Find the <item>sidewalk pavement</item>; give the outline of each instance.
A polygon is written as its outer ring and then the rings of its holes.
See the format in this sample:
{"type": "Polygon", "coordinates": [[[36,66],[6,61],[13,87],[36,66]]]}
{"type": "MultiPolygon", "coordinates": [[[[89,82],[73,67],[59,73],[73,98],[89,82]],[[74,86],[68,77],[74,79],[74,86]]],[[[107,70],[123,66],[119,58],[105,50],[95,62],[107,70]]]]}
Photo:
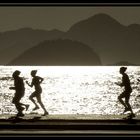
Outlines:
{"type": "Polygon", "coordinates": [[[0,115],[0,134],[6,134],[6,132],[10,134],[20,133],[21,134],[27,133],[30,134],[51,134],[57,133],[58,134],[77,134],[75,133],[81,134],[85,134],[83,133],[90,134],[103,134],[101,133],[108,134],[115,134],[119,133],[122,134],[135,134],[140,135],[140,117],[139,115],[134,118],[130,120],[126,119],[122,119],[128,115],[103,115],[87,114],[89,115],[81,114],[77,115],[73,114],[65,114],[61,115],[57,114],[52,114],[45,116],[41,116],[41,114],[25,114],[25,116],[17,119],[16,120],[13,116],[15,115],[0,115]]]}
{"type": "MultiPolygon", "coordinates": [[[[41,117],[41,120],[120,120],[129,115],[127,114],[122,114],[118,115],[116,114],[112,115],[108,114],[109,115],[95,114],[51,114],[44,116],[41,115],[43,114],[34,113],[30,113],[32,114],[24,114],[26,115],[20,118],[26,119],[29,120],[27,119],[32,119],[34,117],[41,117]]],[[[11,117],[13,117],[16,115],[12,114],[0,114],[0,120],[4,120],[5,118],[5,120],[11,117]]],[[[135,118],[132,119],[140,120],[140,115],[136,115],[135,118]]]]}

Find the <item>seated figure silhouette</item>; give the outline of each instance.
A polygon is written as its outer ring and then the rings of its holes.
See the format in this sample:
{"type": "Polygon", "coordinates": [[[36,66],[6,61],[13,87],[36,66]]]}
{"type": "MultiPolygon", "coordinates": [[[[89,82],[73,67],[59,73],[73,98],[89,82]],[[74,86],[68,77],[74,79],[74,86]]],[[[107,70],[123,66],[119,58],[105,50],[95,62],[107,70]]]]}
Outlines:
{"type": "Polygon", "coordinates": [[[12,103],[16,105],[15,106],[18,112],[16,116],[18,117],[23,116],[24,116],[23,112],[22,111],[26,108],[26,111],[29,107],[29,105],[21,103],[20,101],[23,96],[24,96],[25,90],[23,79],[20,77],[19,76],[21,72],[17,70],[13,73],[12,77],[13,75],[14,81],[14,87],[11,87],[8,89],[15,90],[15,93],[13,98],[12,103]],[[25,108],[23,107],[24,105],[25,107],[25,108]]]}
{"type": "Polygon", "coordinates": [[[120,102],[125,108],[123,113],[128,112],[126,111],[130,111],[131,112],[130,116],[131,118],[136,116],[134,115],[136,114],[134,114],[130,104],[129,102],[131,91],[132,93],[132,90],[129,78],[127,74],[125,72],[127,68],[128,67],[121,67],[120,70],[120,74],[122,74],[122,83],[118,84],[120,83],[115,83],[118,85],[122,87],[124,87],[124,91],[118,96],[118,99],[120,102]],[[121,100],[124,98],[125,98],[125,101],[121,100]]]}
{"type": "Polygon", "coordinates": [[[35,86],[33,87],[35,87],[35,91],[30,95],[29,99],[34,103],[35,107],[33,110],[35,110],[39,109],[39,107],[36,102],[35,103],[34,96],[37,100],[37,101],[40,105],[44,111],[44,112],[43,116],[48,115],[48,113],[45,108],[42,102],[41,97],[42,89],[40,85],[42,83],[43,79],[42,77],[36,76],[37,70],[32,70],[31,73],[32,78],[33,76],[32,81],[30,85],[28,81],[25,82],[31,87],[35,86]]]}

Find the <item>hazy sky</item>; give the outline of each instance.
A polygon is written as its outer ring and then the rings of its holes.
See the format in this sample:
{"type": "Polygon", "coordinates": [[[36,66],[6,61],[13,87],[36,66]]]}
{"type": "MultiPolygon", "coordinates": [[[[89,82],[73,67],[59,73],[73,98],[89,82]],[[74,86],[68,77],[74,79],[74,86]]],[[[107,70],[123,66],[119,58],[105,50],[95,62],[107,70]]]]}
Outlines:
{"type": "Polygon", "coordinates": [[[58,7],[48,7],[50,6],[42,7],[2,7],[1,5],[0,10],[0,32],[6,31],[9,30],[14,30],[20,28],[27,27],[31,27],[35,29],[43,29],[50,30],[55,28],[63,31],[67,31],[73,24],[81,20],[85,19],[98,13],[104,13],[108,14],[116,19],[121,23],[125,25],[130,25],[128,24],[136,23],[140,24],[140,6],[134,7],[101,7],[97,6],[85,7],[58,7]]]}

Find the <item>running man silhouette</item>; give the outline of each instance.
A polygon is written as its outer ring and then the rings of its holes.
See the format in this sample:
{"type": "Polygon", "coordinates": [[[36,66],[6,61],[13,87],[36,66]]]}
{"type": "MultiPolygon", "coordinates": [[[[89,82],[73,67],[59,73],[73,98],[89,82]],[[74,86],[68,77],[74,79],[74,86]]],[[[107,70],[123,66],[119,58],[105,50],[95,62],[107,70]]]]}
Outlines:
{"type": "Polygon", "coordinates": [[[118,85],[122,87],[124,87],[124,91],[118,96],[118,99],[120,102],[125,108],[123,113],[128,112],[126,111],[130,111],[131,112],[130,116],[131,118],[136,116],[134,115],[136,114],[134,114],[130,104],[129,102],[131,91],[132,93],[132,90],[129,78],[127,74],[125,72],[127,68],[128,67],[121,67],[120,70],[120,74],[122,74],[122,83],[118,84],[120,83],[115,83],[118,85]],[[124,98],[125,98],[125,101],[121,100],[124,98]]]}
{"type": "MultiPolygon", "coordinates": [[[[140,82],[140,79],[137,79],[138,82],[140,82]]],[[[140,95],[136,96],[139,97],[140,97],[140,95]]]]}
{"type": "Polygon", "coordinates": [[[16,108],[18,112],[16,116],[19,117],[25,116],[24,115],[22,111],[26,108],[26,111],[29,107],[29,105],[21,103],[20,101],[22,97],[23,97],[25,93],[25,89],[23,79],[20,77],[19,76],[21,72],[17,70],[13,73],[12,77],[13,75],[14,81],[14,87],[9,87],[9,89],[14,90],[15,90],[15,94],[13,98],[12,103],[15,104],[16,108]],[[21,106],[25,106],[25,108],[23,107],[21,106]]]}
{"type": "Polygon", "coordinates": [[[35,107],[33,110],[35,110],[39,109],[39,107],[36,102],[35,103],[34,97],[36,97],[37,101],[40,105],[44,111],[44,112],[43,116],[48,115],[48,113],[45,108],[41,100],[41,97],[42,89],[40,85],[42,83],[43,79],[42,77],[36,76],[37,70],[33,70],[31,71],[31,75],[33,78],[31,83],[30,85],[28,81],[25,82],[31,87],[35,86],[33,87],[35,87],[35,91],[30,95],[29,99],[34,103],[35,107]]]}

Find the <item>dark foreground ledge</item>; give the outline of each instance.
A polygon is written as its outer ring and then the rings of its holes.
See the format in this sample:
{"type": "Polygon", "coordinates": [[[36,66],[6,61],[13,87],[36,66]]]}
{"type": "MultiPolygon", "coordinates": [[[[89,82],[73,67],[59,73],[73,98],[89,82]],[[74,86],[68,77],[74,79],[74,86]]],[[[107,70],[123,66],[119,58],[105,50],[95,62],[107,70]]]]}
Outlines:
{"type": "Polygon", "coordinates": [[[40,134],[43,135],[60,134],[58,135],[65,134],[74,134],[85,135],[94,134],[98,135],[102,134],[106,135],[109,134],[114,135],[112,134],[131,135],[139,135],[140,137],[140,116],[136,116],[135,118],[131,119],[123,119],[127,116],[125,115],[54,115],[42,116],[38,114],[34,115],[30,115],[28,114],[24,116],[24,117],[16,119],[9,115],[1,115],[0,118],[0,133],[1,135],[10,134],[15,134],[22,135],[20,134],[36,135],[40,134]]]}

